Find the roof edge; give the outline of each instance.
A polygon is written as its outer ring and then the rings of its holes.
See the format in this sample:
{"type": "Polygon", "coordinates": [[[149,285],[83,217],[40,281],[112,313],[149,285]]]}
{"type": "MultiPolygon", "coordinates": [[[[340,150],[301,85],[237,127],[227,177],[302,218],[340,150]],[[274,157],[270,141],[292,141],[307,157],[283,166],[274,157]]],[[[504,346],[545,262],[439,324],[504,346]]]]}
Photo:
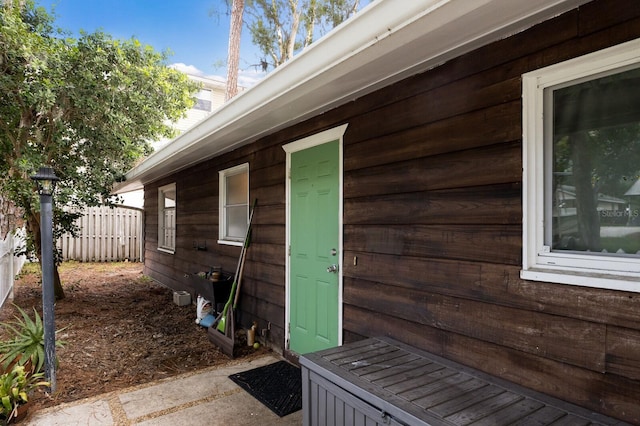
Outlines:
{"type": "Polygon", "coordinates": [[[145,184],[169,175],[196,163],[234,149],[284,127],[289,126],[388,84],[435,66],[473,49],[507,36],[587,2],[588,0],[448,0],[427,0],[407,2],[403,0],[386,0],[373,2],[289,61],[277,68],[254,86],[239,94],[220,108],[128,172],[125,181],[114,189],[115,194],[143,188],[145,184]],[[394,63],[387,68],[372,65],[379,65],[385,57],[394,58],[394,63]],[[429,40],[422,49],[414,49],[429,40]]]}

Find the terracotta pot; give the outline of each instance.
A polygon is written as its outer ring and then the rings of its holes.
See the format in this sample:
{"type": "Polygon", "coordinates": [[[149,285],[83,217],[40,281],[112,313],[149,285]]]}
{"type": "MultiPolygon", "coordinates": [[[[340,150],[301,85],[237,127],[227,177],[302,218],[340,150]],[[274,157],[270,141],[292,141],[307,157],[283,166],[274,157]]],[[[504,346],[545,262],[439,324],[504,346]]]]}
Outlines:
{"type": "MultiPolygon", "coordinates": [[[[14,366],[18,364],[22,356],[22,354],[20,354],[15,358],[8,364],[6,368],[1,364],[0,365],[0,374],[3,374],[12,370],[14,366]]],[[[24,364],[25,371],[28,372],[33,372],[34,368],[30,358],[24,364]]]]}
{"type": "Polygon", "coordinates": [[[26,402],[26,403],[21,404],[17,407],[16,414],[9,422],[9,424],[13,424],[17,423],[21,421],[27,416],[30,404],[30,402],[26,402]]]}

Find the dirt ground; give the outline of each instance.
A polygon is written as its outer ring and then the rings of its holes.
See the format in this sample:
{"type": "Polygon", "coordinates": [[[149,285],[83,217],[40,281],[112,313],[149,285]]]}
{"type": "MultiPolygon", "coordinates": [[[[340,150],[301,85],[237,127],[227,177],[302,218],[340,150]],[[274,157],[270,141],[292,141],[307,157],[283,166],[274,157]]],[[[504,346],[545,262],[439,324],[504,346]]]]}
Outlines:
{"type": "MultiPolygon", "coordinates": [[[[181,307],[173,304],[173,291],[154,282],[142,274],[142,265],[138,263],[87,263],[65,262],[59,269],[66,297],[55,305],[55,325],[58,332],[57,339],[67,342],[64,347],[55,349],[59,364],[56,371],[57,389],[53,396],[41,391],[33,395],[31,413],[39,409],[96,395],[196,370],[226,363],[231,361],[207,340],[206,329],[195,323],[196,309],[195,304],[181,307]]],[[[13,303],[30,312],[34,306],[42,315],[42,297],[39,271],[36,265],[27,265],[16,282],[13,303]]],[[[10,302],[0,310],[0,321],[12,320],[17,312],[10,302]]],[[[242,352],[237,357],[252,357],[264,352],[264,348],[254,350],[242,345],[242,352]]]]}

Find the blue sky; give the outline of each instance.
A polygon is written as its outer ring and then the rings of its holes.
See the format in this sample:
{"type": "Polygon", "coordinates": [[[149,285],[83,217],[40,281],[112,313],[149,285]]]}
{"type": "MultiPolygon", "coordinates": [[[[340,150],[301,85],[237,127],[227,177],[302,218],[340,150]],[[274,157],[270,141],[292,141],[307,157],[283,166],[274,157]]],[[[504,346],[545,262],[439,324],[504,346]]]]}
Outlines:
{"type": "MultiPolygon", "coordinates": [[[[55,6],[56,25],[77,35],[81,29],[90,32],[100,29],[118,39],[127,39],[134,37],[160,51],[170,49],[173,54],[169,57],[168,64],[173,64],[177,68],[196,75],[226,78],[226,63],[228,43],[229,18],[226,14],[225,0],[37,0],[37,4],[51,11],[51,6],[55,6]],[[211,10],[216,10],[220,13],[210,15],[211,10]]],[[[240,57],[240,69],[239,83],[248,87],[264,75],[254,64],[259,63],[260,53],[252,44],[247,30],[243,29],[240,57]]]]}

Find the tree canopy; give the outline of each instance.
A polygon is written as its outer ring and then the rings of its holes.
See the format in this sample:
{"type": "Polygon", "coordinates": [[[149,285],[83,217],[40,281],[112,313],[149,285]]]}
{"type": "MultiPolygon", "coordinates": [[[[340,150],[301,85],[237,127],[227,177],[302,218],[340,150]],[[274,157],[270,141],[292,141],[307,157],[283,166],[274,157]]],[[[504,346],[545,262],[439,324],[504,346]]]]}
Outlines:
{"type": "MultiPolygon", "coordinates": [[[[243,21],[251,35],[253,44],[259,48],[263,56],[260,64],[264,71],[281,65],[314,41],[356,13],[360,8],[361,4],[368,4],[371,0],[243,0],[244,8],[243,21]]],[[[232,0],[228,0],[226,4],[231,5],[232,0]]]]}
{"type": "Polygon", "coordinates": [[[58,232],[71,229],[75,211],[83,207],[109,202],[112,185],[143,156],[151,152],[149,141],[174,135],[169,122],[180,119],[194,102],[193,96],[198,88],[184,73],[166,67],[167,53],[161,53],[135,39],[117,40],[102,32],[82,33],[80,37],[73,38],[54,28],[54,18],[31,0],[11,2],[0,2],[0,162],[0,194],[9,199],[22,210],[30,240],[39,254],[39,203],[30,177],[43,165],[51,166],[60,179],[55,195],[55,227],[58,232]]]}
{"type": "Polygon", "coordinates": [[[358,11],[360,0],[246,0],[246,23],[251,34],[253,43],[258,46],[265,56],[262,67],[271,66],[276,67],[290,59],[298,52],[308,46],[316,39],[344,21],[358,11]]]}

